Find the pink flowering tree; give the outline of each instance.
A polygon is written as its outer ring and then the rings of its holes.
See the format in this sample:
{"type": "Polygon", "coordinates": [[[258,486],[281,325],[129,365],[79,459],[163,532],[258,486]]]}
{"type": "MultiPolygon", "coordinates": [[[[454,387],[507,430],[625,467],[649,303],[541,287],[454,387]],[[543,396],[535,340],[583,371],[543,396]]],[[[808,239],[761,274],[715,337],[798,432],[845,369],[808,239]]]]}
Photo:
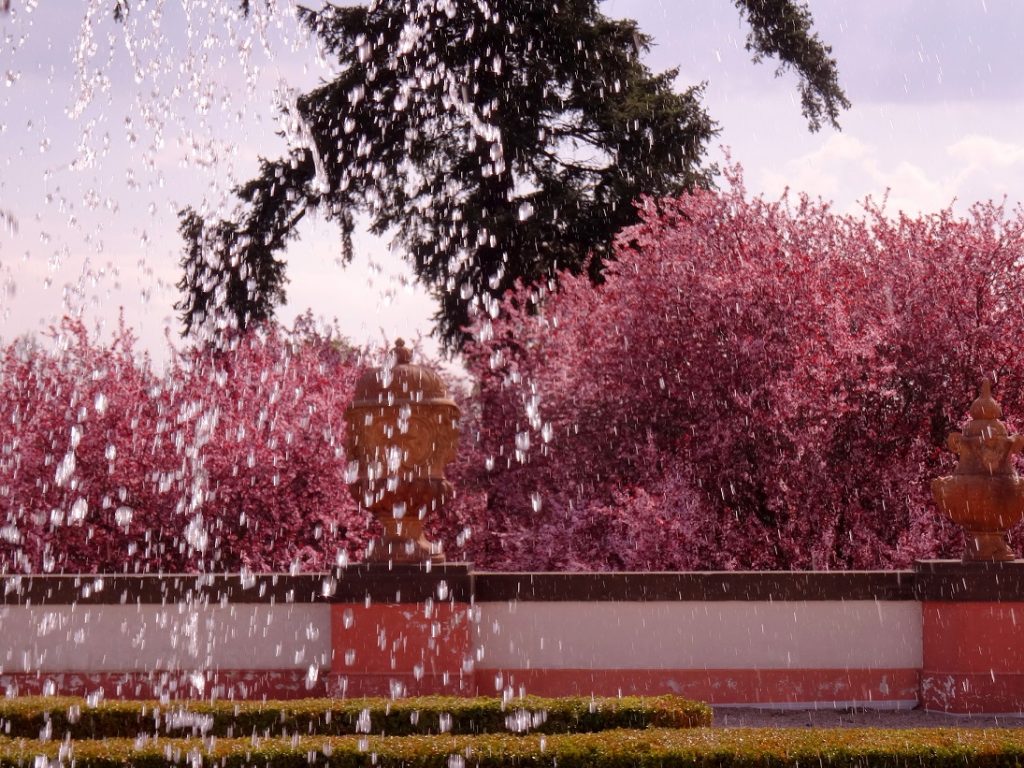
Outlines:
{"type": "Polygon", "coordinates": [[[134,351],[132,335],[123,328],[108,347],[95,342],[80,323],[67,320],[55,333],[55,351],[21,341],[3,352],[0,409],[0,568],[8,572],[145,572],[321,569],[359,553],[368,541],[367,523],[345,488],[344,415],[360,367],[353,353],[303,320],[291,332],[272,327],[239,337],[215,354],[192,348],[175,355],[162,375],[134,351]]]}
{"type": "MultiPolygon", "coordinates": [[[[937,514],[929,494],[930,479],[953,469],[944,437],[960,425],[981,376],[992,375],[1011,426],[1024,410],[1023,310],[1024,215],[981,203],[967,213],[890,217],[872,203],[852,217],[807,199],[751,200],[734,170],[724,190],[641,202],[641,223],[621,233],[605,282],[595,289],[585,277],[562,274],[557,285],[521,286],[507,294],[495,317],[480,321],[465,356],[470,382],[451,382],[463,411],[462,451],[450,471],[458,496],[430,525],[450,556],[497,569],[593,569],[885,568],[958,552],[963,535],[937,514]]],[[[0,351],[0,572],[140,572],[323,569],[365,551],[370,523],[346,492],[345,415],[362,358],[305,319],[290,331],[272,326],[230,339],[218,353],[192,348],[176,353],[162,372],[137,353],[127,329],[100,345],[79,322],[65,321],[50,346],[21,340],[0,351]]]]}
{"type": "Polygon", "coordinates": [[[902,566],[919,557],[954,553],[960,533],[936,514],[927,486],[931,478],[951,469],[954,458],[943,449],[945,434],[959,424],[983,374],[995,375],[1008,414],[1024,413],[1024,361],[1020,347],[1024,219],[992,204],[977,205],[963,218],[947,210],[931,216],[890,218],[870,203],[860,216],[843,216],[810,199],[750,200],[735,170],[725,190],[641,203],[642,223],[621,233],[605,284],[593,289],[586,278],[563,274],[556,293],[544,286],[521,287],[507,296],[498,318],[481,322],[466,360],[479,385],[479,423],[459,477],[470,490],[479,531],[466,553],[478,562],[502,568],[862,568],[902,566]]]}

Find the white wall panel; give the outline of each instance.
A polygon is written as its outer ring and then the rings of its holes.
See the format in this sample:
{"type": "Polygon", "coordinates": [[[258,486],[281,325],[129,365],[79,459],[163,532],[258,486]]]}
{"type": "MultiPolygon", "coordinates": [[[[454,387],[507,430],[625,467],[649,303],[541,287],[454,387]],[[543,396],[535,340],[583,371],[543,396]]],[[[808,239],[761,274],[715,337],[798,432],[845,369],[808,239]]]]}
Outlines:
{"type": "Polygon", "coordinates": [[[93,605],[40,607],[0,606],[0,673],[76,671],[96,672],[217,669],[306,669],[314,662],[322,667],[330,664],[330,607],[326,605],[243,604],[206,606],[176,605],[93,605]]]}
{"type": "Polygon", "coordinates": [[[481,604],[477,643],[483,650],[478,669],[809,669],[920,668],[922,663],[922,616],[919,602],[834,601],[768,602],[723,601],[719,602],[518,602],[481,604]]]}

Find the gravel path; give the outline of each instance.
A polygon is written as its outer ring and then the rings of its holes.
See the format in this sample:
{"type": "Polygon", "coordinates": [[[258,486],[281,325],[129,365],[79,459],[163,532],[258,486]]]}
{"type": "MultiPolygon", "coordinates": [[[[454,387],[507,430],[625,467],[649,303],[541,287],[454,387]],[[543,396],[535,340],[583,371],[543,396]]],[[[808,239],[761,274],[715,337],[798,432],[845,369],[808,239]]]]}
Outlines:
{"type": "Polygon", "coordinates": [[[912,728],[933,727],[976,728],[993,727],[1024,727],[1024,713],[1009,715],[956,715],[918,710],[904,710],[886,711],[857,709],[853,710],[770,710],[740,707],[714,707],[714,726],[719,727],[790,727],[794,728],[813,727],[825,728],[848,727],[912,728]]]}

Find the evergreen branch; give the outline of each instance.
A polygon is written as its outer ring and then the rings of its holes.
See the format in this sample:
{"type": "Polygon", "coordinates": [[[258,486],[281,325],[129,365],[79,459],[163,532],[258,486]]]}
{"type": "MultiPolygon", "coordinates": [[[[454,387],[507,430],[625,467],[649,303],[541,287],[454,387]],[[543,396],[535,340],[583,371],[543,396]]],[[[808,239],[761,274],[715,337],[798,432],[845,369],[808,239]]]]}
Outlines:
{"type": "Polygon", "coordinates": [[[838,116],[841,109],[849,109],[851,105],[839,83],[836,61],[831,54],[831,47],[822,43],[817,34],[812,32],[812,17],[806,4],[792,0],[735,0],[736,6],[752,27],[745,47],[754,53],[754,62],[760,61],[766,56],[775,56],[780,60],[777,75],[792,67],[800,77],[800,88],[802,110],[812,132],[819,131],[824,121],[838,129],[838,116]]]}

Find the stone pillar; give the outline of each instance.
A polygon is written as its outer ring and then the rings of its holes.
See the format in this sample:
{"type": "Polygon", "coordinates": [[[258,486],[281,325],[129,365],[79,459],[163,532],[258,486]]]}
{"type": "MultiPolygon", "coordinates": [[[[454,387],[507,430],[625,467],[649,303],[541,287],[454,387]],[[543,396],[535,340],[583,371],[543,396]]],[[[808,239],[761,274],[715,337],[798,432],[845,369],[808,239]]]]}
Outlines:
{"type": "Polygon", "coordinates": [[[366,696],[451,695],[474,693],[472,633],[472,575],[466,564],[400,565],[369,564],[349,567],[339,582],[339,589],[331,605],[331,638],[332,658],[327,688],[331,695],[353,697],[366,696]]]}
{"type": "Polygon", "coordinates": [[[954,561],[922,561],[917,564],[916,590],[922,603],[923,623],[923,663],[920,700],[925,709],[957,713],[1018,713],[1024,711],[1024,560],[1006,562],[964,563],[954,561]]]}

